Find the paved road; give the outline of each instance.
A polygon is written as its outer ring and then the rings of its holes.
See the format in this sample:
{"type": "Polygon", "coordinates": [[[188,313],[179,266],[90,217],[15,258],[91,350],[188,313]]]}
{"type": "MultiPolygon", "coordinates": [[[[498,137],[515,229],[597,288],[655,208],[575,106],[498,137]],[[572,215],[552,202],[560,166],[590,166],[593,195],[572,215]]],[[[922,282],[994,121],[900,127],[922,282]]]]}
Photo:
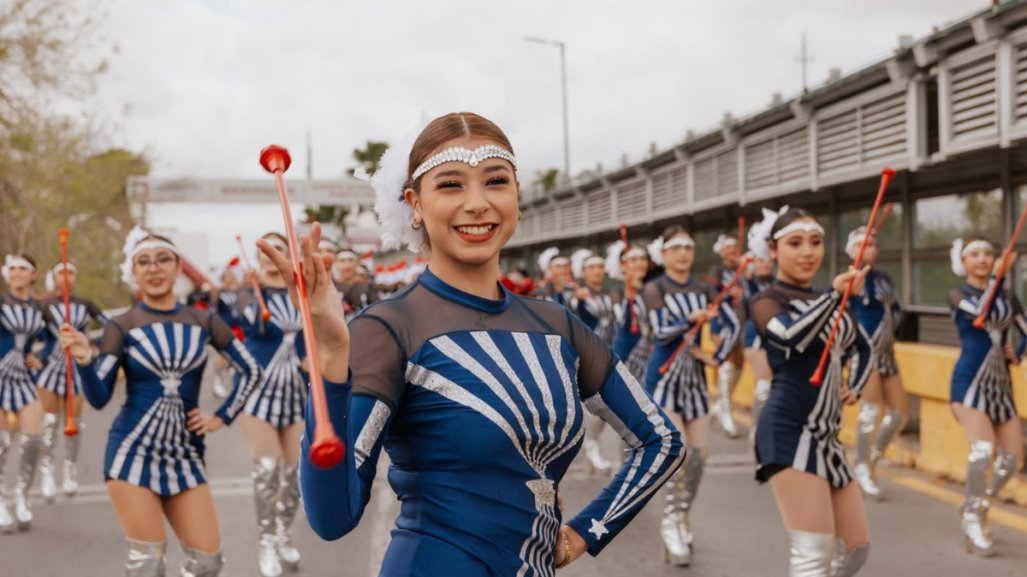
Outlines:
{"type": "MultiPolygon", "coordinates": [[[[787,544],[769,489],[753,482],[751,458],[745,440],[727,441],[714,434],[709,463],[693,517],[697,533],[696,558],[692,568],[680,569],[663,565],[658,537],[659,505],[654,501],[598,559],[584,558],[560,574],[571,576],[626,576],[636,577],[688,575],[717,576],[779,576],[787,574],[787,544]]],[[[900,575],[904,577],[936,575],[1023,575],[1027,564],[1027,534],[1007,527],[995,527],[1001,555],[990,559],[977,559],[963,552],[955,506],[909,488],[921,486],[950,497],[960,490],[895,469],[889,475],[899,481],[881,480],[889,499],[867,504],[872,534],[872,554],[863,576],[900,575]]],[[[82,471],[83,491],[73,499],[35,507],[36,521],[31,532],[0,537],[0,576],[82,577],[123,575],[124,548],[120,529],[101,485],[101,458],[106,430],[119,404],[117,399],[104,411],[87,415],[89,429],[84,439],[82,471]]],[[[239,431],[231,428],[217,433],[209,440],[208,459],[228,563],[222,574],[227,577],[256,576],[256,533],[249,473],[249,457],[239,431]]],[[[295,539],[304,555],[300,576],[375,576],[398,506],[387,484],[379,481],[360,528],[340,541],[329,543],[321,541],[298,519],[295,539]]],[[[603,479],[588,475],[580,458],[561,487],[568,511],[576,511],[603,486],[603,479]]],[[[180,556],[173,538],[169,558],[169,575],[176,574],[180,556]]],[[[1009,508],[1010,513],[1027,528],[1027,513],[1009,508]]],[[[603,439],[612,455],[617,443],[608,432],[603,439]]],[[[214,399],[204,399],[207,407],[214,406],[214,399]]],[[[13,470],[13,455],[7,471],[13,470]]]]}

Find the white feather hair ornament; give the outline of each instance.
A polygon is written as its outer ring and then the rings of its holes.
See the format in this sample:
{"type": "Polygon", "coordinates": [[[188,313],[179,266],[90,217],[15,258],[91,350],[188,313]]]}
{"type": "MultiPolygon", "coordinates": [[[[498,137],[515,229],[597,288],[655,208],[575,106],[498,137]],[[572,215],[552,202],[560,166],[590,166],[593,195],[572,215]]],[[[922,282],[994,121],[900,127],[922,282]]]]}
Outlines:
{"type": "Polygon", "coordinates": [[[780,208],[778,212],[764,208],[762,209],[763,219],[750,227],[747,236],[748,246],[750,251],[756,259],[767,260],[771,260],[771,256],[769,250],[769,243],[770,233],[777,219],[788,211],[789,207],[787,205],[780,208]]]}
{"type": "Polygon", "coordinates": [[[150,233],[138,225],[135,225],[126,237],[122,252],[123,250],[124,259],[121,265],[121,280],[127,285],[134,290],[139,288],[132,273],[132,253],[136,245],[141,241],[147,237],[150,233]]]}
{"type": "Polygon", "coordinates": [[[617,240],[607,248],[607,256],[605,262],[605,269],[608,277],[615,280],[621,280],[623,276],[621,264],[621,257],[627,245],[621,240],[617,240]]]}
{"type": "Polygon", "coordinates": [[[538,256],[537,262],[542,273],[546,273],[552,260],[558,256],[559,252],[559,248],[554,246],[546,249],[538,256]]]}
{"type": "Polygon", "coordinates": [[[962,277],[966,276],[966,270],[962,263],[962,253],[964,246],[964,242],[962,238],[958,238],[953,241],[950,251],[950,255],[952,272],[956,275],[962,277]]]}
{"type": "Polygon", "coordinates": [[[415,253],[420,252],[425,242],[425,234],[423,230],[414,230],[411,226],[414,214],[412,208],[403,200],[404,187],[409,177],[409,156],[416,139],[429,122],[423,118],[417,133],[407,135],[386,150],[380,160],[373,176],[368,177],[367,172],[359,169],[354,172],[355,177],[368,181],[375,192],[376,198],[374,209],[381,227],[382,248],[386,250],[395,250],[405,247],[415,253]]]}
{"type": "Polygon", "coordinates": [[[737,239],[731,236],[720,234],[717,239],[713,247],[713,252],[719,255],[723,249],[729,246],[733,246],[737,245],[737,239]]]}
{"type": "Polygon", "coordinates": [[[651,261],[655,264],[660,266],[664,265],[663,250],[664,239],[661,235],[648,245],[647,248],[651,261]]]}
{"type": "Polygon", "coordinates": [[[846,246],[846,253],[852,258],[856,258],[854,252],[862,243],[864,239],[868,234],[868,229],[864,224],[859,227],[851,231],[847,239],[846,246]]]}
{"type": "Polygon", "coordinates": [[[571,262],[573,277],[577,279],[581,278],[583,273],[584,264],[587,259],[594,256],[594,252],[588,249],[581,248],[575,251],[571,257],[571,262]]]}

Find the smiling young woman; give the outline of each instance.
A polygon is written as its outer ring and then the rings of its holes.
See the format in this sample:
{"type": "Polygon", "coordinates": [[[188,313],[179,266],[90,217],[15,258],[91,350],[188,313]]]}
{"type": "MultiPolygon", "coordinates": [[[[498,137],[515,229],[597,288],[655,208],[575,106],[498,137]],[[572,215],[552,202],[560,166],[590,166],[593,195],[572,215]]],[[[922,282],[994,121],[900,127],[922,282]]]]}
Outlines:
{"type": "MultiPolygon", "coordinates": [[[[312,316],[332,422],[349,449],[339,466],[319,470],[306,457],[314,426],[308,417],[300,475],[304,507],[311,525],[322,538],[337,539],[355,528],[366,506],[382,448],[392,457],[388,480],[403,503],[381,570],[381,575],[514,575],[549,576],[587,551],[597,555],[643,507],[655,489],[671,475],[683,458],[680,436],[663,413],[604,344],[563,306],[513,295],[496,282],[499,252],[517,227],[519,187],[512,147],[500,128],[473,113],[452,113],[430,122],[408,152],[386,153],[372,182],[379,195],[378,211],[387,245],[431,246],[430,263],[418,280],[390,298],[368,307],[347,326],[328,271],[332,255],[314,254],[320,235],[319,224],[302,240],[312,316]],[[603,418],[627,441],[631,451],[611,485],[564,525],[556,489],[582,443],[584,408],[603,418]]],[[[263,240],[258,244],[289,280],[290,263],[263,240]]]]}

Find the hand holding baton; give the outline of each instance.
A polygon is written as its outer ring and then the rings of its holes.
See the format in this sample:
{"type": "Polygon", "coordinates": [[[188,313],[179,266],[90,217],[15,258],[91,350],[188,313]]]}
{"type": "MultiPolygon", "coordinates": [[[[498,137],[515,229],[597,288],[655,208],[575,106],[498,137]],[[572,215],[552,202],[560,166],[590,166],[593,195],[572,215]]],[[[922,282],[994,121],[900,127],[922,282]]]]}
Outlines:
{"type": "MultiPolygon", "coordinates": [[[[634,312],[635,290],[633,283],[633,279],[629,279],[625,274],[625,297],[627,301],[627,312],[630,322],[630,334],[639,334],[639,327],[637,318],[634,312]]],[[[624,245],[624,251],[628,250],[628,241],[627,226],[621,223],[620,228],[620,233],[621,239],[624,245]]]]}
{"type": "MultiPolygon", "coordinates": [[[[856,277],[854,276],[847,284],[844,292],[834,321],[817,368],[809,380],[813,386],[821,386],[823,379],[823,375],[827,365],[837,332],[844,314],[856,277]]],[[[864,252],[871,237],[870,231],[874,230],[875,222],[887,187],[896,172],[889,167],[885,167],[882,171],[880,185],[866,228],[867,233],[864,237],[853,266],[857,271],[861,268],[864,252]]]]}
{"type": "Polygon", "coordinates": [[[244,270],[244,274],[249,277],[259,306],[262,321],[266,322],[271,319],[271,314],[267,306],[256,276],[256,272],[252,267],[248,258],[245,246],[242,241],[241,235],[236,235],[236,239],[242,254],[244,270]]]}
{"type": "Polygon", "coordinates": [[[1008,243],[1001,256],[1001,260],[994,281],[994,289],[989,293],[987,301],[980,314],[973,322],[974,328],[981,329],[985,326],[985,322],[994,299],[998,291],[998,284],[1003,278],[1008,269],[1010,262],[1010,256],[1013,252],[1027,217],[1027,205],[1025,205],[1021,213],[1013,234],[1008,243]]]}
{"type": "MultiPolygon", "coordinates": [[[[75,421],[74,410],[74,370],[70,347],[65,347],[64,351],[66,363],[66,425],[63,433],[69,437],[77,435],[79,431],[75,421]]],[[[68,275],[68,264],[67,247],[69,234],[67,229],[59,229],[58,234],[61,247],[63,274],[62,286],[64,305],[64,322],[69,324],[71,319],[70,304],[70,285],[68,275]]]]}
{"type": "Polygon", "coordinates": [[[291,165],[291,158],[286,149],[276,145],[270,145],[261,150],[260,163],[264,169],[273,174],[275,178],[283,215],[301,316],[303,328],[303,337],[308,355],[311,385],[310,386],[315,422],[314,438],[311,444],[309,458],[314,465],[323,468],[333,467],[341,461],[345,453],[345,447],[335,432],[329,417],[326,396],[317,353],[318,347],[315,338],[306,281],[303,273],[298,241],[294,229],[283,174],[291,165]]]}

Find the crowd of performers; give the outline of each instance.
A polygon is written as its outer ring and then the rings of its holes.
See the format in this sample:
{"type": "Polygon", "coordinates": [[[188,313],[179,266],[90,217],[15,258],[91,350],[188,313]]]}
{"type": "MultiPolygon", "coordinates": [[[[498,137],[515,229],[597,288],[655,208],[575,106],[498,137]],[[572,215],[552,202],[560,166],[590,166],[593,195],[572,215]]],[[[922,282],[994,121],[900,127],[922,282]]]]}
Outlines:
{"type": "MultiPolygon", "coordinates": [[[[301,504],[314,531],[330,540],[355,528],[370,497],[382,449],[390,455],[389,481],[403,504],[382,567],[382,575],[551,575],[586,552],[597,556],[662,486],[663,516],[659,529],[667,563],[689,565],[696,536],[690,517],[703,475],[711,421],[729,438],[738,438],[730,397],[746,362],[755,378],[750,442],[757,458],[756,479],[770,486],[788,534],[791,576],[854,576],[867,559],[870,539],[862,497],[881,498],[874,467],[907,421],[906,395],[893,349],[902,309],[893,281],[876,268],[876,227],[852,230],[845,248],[854,261],[863,246],[862,267],[849,266],[824,289],[812,285],[825,260],[825,231],[812,214],[798,208],[765,211],[743,239],[724,234],[713,247],[722,262],[709,275],[695,270],[696,244],[688,230],[674,224],[646,247],[624,235],[601,255],[582,249],[568,256],[551,247],[538,258],[543,277],[537,284],[524,269],[499,270],[499,254],[519,221],[516,162],[510,142],[496,125],[473,113],[453,113],[434,120],[416,139],[387,153],[373,178],[386,244],[428,253],[414,262],[375,268],[366,255],[321,240],[318,226],[301,239],[317,351],[306,351],[286,237],[272,231],[258,240],[257,267],[230,265],[219,288],[181,303],[172,290],[182,267],[179,250],[169,239],[136,229],[126,241],[122,280],[136,291],[136,303],[112,319],[89,301],[72,294],[69,318],[56,283],[64,264],[45,271],[48,294],[34,294],[38,264],[28,255],[7,255],[2,272],[7,289],[0,300],[0,462],[0,488],[14,438],[21,444],[12,500],[0,491],[0,531],[29,530],[32,520],[31,488],[38,471],[41,498],[51,503],[60,490],[74,496],[80,435],[65,437],[63,468],[54,464],[62,414],[70,405],[81,425],[83,398],[99,410],[111,401],[120,374],[126,383],[124,402],[109,431],[103,463],[105,484],[128,544],[127,575],[145,577],[165,575],[166,518],[185,552],[181,576],[214,576],[222,568],[221,537],[204,467],[204,436],[237,420],[252,453],[260,575],[272,577],[298,568],[301,555],[291,540],[291,527],[301,504]],[[326,470],[313,465],[307,453],[314,428],[307,388],[310,353],[320,359],[331,421],[347,448],[343,462],[326,470]],[[580,512],[566,518],[556,488],[581,446],[590,472],[610,475],[609,485],[580,512]],[[209,348],[218,351],[214,387],[221,404],[212,415],[201,412],[198,400],[209,348]],[[853,466],[838,438],[843,405],[860,402],[853,466]],[[809,384],[848,285],[854,294],[840,320],[820,387],[809,384]],[[604,457],[598,438],[607,424],[627,447],[623,460],[604,457]],[[74,359],[73,383],[67,383],[65,352],[74,359]],[[707,373],[715,375],[717,398],[711,399],[707,373]],[[102,336],[90,342],[88,328],[102,328],[102,336]]],[[[951,292],[951,308],[963,345],[951,382],[951,408],[970,441],[961,527],[969,550],[986,556],[995,552],[987,522],[988,508],[1022,461],[1022,438],[1011,390],[1010,365],[1020,362],[1027,339],[1027,316],[993,272],[1003,265],[990,241],[979,237],[953,243],[952,270],[967,282],[951,292]]],[[[75,267],[67,264],[70,291],[75,289],[75,267]]]]}

